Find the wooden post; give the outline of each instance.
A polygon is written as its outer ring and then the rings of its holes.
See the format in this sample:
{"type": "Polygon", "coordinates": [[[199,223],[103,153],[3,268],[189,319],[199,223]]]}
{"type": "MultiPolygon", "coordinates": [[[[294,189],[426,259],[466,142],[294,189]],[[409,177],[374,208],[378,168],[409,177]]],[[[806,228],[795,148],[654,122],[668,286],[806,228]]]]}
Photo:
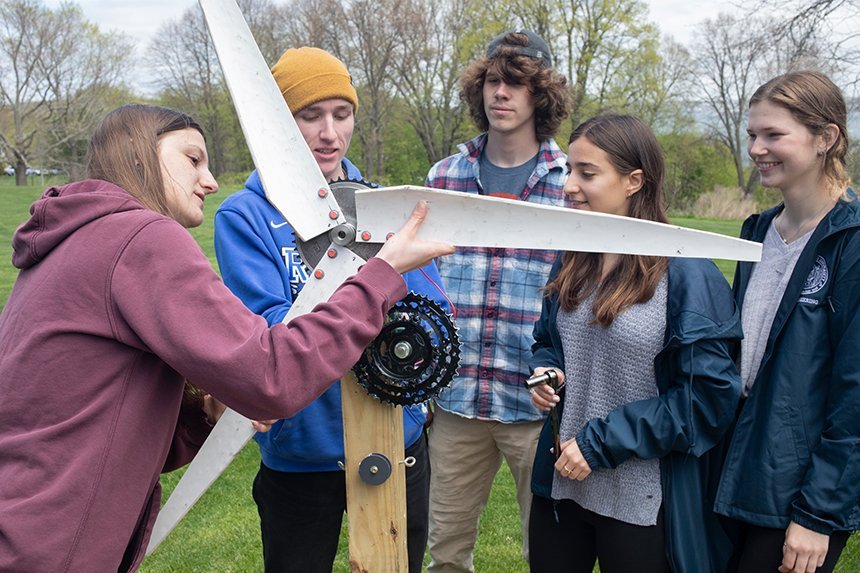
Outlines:
{"type": "Polygon", "coordinates": [[[404,454],[404,436],[402,407],[382,402],[371,396],[357,382],[351,371],[342,378],[341,385],[344,434],[350,570],[354,573],[408,573],[406,525],[406,492],[404,454]],[[383,454],[391,464],[391,476],[379,485],[370,485],[359,477],[359,465],[369,454],[383,454]]]}

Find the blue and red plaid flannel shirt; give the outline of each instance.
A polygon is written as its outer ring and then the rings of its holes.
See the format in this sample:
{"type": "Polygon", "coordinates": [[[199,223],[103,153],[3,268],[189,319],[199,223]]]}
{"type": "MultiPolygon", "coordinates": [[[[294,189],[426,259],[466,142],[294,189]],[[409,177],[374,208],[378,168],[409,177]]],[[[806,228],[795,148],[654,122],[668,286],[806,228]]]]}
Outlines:
{"type": "MultiPolygon", "coordinates": [[[[445,410],[470,418],[511,423],[538,420],[544,415],[532,406],[529,393],[522,383],[528,377],[534,324],[540,316],[543,288],[558,253],[554,250],[534,250],[491,248],[458,248],[457,252],[437,261],[444,286],[455,307],[461,345],[461,361],[457,377],[435,400],[445,410]]],[[[479,175],[479,158],[488,136],[483,135],[458,146],[461,152],[438,162],[428,173],[426,186],[476,194],[489,194],[493,190],[481,190],[479,175]]],[[[563,207],[566,156],[554,141],[546,140],[540,147],[537,165],[520,197],[522,201],[563,207]]]]}

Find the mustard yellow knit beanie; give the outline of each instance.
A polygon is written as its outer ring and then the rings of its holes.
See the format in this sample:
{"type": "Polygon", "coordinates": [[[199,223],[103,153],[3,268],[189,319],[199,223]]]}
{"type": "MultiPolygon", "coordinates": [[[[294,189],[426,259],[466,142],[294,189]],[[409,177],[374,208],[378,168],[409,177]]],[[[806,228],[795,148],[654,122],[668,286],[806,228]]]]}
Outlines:
{"type": "Polygon", "coordinates": [[[293,114],[313,104],[327,99],[340,98],[352,103],[356,112],[358,108],[358,98],[349,73],[343,62],[324,50],[312,47],[289,48],[271,70],[280,90],[293,114]]]}

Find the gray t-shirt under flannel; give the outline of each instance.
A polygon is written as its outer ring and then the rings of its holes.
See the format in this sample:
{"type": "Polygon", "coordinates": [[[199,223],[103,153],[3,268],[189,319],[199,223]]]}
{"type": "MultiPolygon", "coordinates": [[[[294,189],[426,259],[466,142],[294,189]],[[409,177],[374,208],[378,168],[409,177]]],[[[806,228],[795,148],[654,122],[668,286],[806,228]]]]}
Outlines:
{"type": "Polygon", "coordinates": [[[499,194],[508,194],[520,197],[537,165],[538,155],[518,166],[510,167],[499,167],[490,162],[482,152],[479,160],[480,180],[483,191],[486,195],[499,194]]]}
{"type": "MultiPolygon", "coordinates": [[[[654,369],[654,359],[664,344],[666,322],[668,281],[664,275],[651,300],[631,307],[615,319],[609,329],[593,323],[594,293],[571,313],[559,309],[557,323],[565,357],[566,393],[560,432],[562,441],[573,438],[589,420],[604,417],[619,406],[634,401],[653,398],[658,395],[654,369]]],[[[659,459],[644,460],[632,457],[614,469],[598,468],[582,481],[569,480],[555,471],[552,494],[554,499],[570,499],[590,511],[628,523],[645,526],[655,525],[662,500],[659,459]]]]}

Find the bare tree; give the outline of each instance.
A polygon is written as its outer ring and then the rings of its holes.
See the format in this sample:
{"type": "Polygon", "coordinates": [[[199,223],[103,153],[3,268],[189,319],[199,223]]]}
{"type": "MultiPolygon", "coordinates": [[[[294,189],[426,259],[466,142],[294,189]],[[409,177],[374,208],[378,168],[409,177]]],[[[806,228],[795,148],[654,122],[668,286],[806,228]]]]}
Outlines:
{"type": "Polygon", "coordinates": [[[759,175],[754,167],[746,178],[744,161],[747,140],[745,128],[749,100],[756,88],[770,77],[801,67],[821,67],[818,55],[822,40],[810,32],[802,42],[797,42],[789,36],[778,33],[781,22],[766,21],[749,17],[741,19],[721,13],[716,19],[705,21],[701,26],[700,40],[695,49],[696,59],[699,63],[698,78],[708,114],[712,119],[706,122],[715,136],[728,148],[734,160],[738,185],[747,195],[753,192],[759,175]]]}
{"type": "Polygon", "coordinates": [[[216,176],[225,170],[228,157],[229,138],[239,128],[224,83],[221,70],[201,10],[195,6],[187,9],[178,20],[169,21],[160,27],[147,52],[147,59],[155,71],[162,102],[192,114],[206,132],[208,151],[213,172],[216,176]]]}
{"type": "Polygon", "coordinates": [[[253,34],[255,40],[266,62],[271,66],[275,64],[285,50],[288,40],[288,32],[292,17],[286,6],[278,5],[271,0],[238,0],[238,4],[253,34]]]}
{"type": "Polygon", "coordinates": [[[26,185],[26,169],[36,156],[42,161],[54,161],[56,153],[74,140],[91,131],[95,123],[104,113],[109,100],[106,95],[121,82],[131,45],[122,35],[101,33],[96,27],[85,20],[80,9],[72,4],[63,4],[55,10],[48,9],[36,0],[0,0],[0,109],[9,116],[8,128],[0,132],[0,144],[6,156],[14,162],[17,185],[26,185]]]}
{"type": "MultiPolygon", "coordinates": [[[[193,6],[186,10],[179,19],[164,23],[150,44],[147,59],[157,78],[156,85],[163,103],[193,114],[206,133],[212,171],[217,175],[227,171],[247,170],[251,168],[250,156],[245,146],[241,131],[202,12],[199,7],[193,6]]],[[[239,4],[265,59],[271,64],[280,57],[284,34],[286,17],[284,11],[269,0],[240,0],[239,4]]]]}
{"type": "Polygon", "coordinates": [[[472,20],[463,16],[472,12],[477,3],[473,0],[441,0],[433,4],[418,0],[406,0],[401,3],[397,25],[397,34],[401,41],[397,47],[397,54],[392,63],[394,86],[409,108],[407,120],[418,135],[431,165],[449,154],[459,139],[464,121],[463,109],[459,97],[459,77],[462,68],[471,55],[468,47],[472,20]]]}
{"type": "Polygon", "coordinates": [[[747,138],[745,128],[748,101],[754,90],[761,82],[762,75],[757,62],[770,46],[763,34],[752,34],[751,30],[764,29],[765,23],[737,19],[729,14],[720,14],[715,20],[705,20],[701,27],[701,41],[696,50],[699,67],[699,82],[708,110],[713,116],[713,120],[706,122],[717,137],[729,150],[734,160],[738,187],[745,189],[748,194],[752,191],[745,178],[744,159],[747,138]]]}
{"type": "Polygon", "coordinates": [[[334,18],[334,13],[341,17],[346,16],[339,0],[289,0],[284,9],[290,16],[287,20],[284,31],[285,43],[284,50],[290,47],[310,46],[328,49],[340,45],[339,34],[346,33],[334,18]]]}
{"type": "Polygon", "coordinates": [[[399,15],[399,0],[349,0],[344,2],[342,16],[338,21],[343,32],[336,36],[337,42],[331,48],[347,65],[359,89],[361,104],[359,108],[357,133],[364,152],[364,172],[372,180],[384,174],[385,165],[384,144],[384,133],[392,115],[394,91],[391,76],[393,72],[392,65],[399,39],[395,22],[399,15]]]}

